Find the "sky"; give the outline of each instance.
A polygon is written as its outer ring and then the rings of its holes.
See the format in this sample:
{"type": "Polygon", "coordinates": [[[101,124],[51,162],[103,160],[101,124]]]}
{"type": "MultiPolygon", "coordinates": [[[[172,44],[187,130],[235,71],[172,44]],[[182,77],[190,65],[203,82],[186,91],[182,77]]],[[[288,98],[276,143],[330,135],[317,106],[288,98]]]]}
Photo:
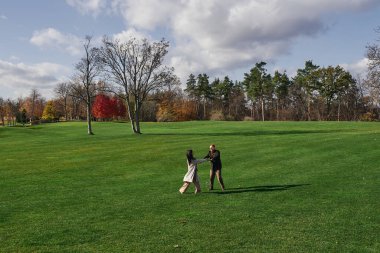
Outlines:
{"type": "Polygon", "coordinates": [[[246,73],[258,62],[263,61],[267,62],[267,71],[272,74],[275,70],[286,71],[291,76],[309,60],[322,67],[341,65],[355,76],[365,75],[367,64],[365,53],[367,44],[379,43],[380,34],[375,32],[375,28],[380,26],[380,0],[374,0],[31,0],[0,0],[0,98],[14,98],[27,96],[34,87],[47,99],[54,97],[53,89],[58,83],[68,81],[74,72],[74,67],[83,55],[83,44],[86,34],[93,37],[94,46],[98,46],[103,36],[125,40],[134,37],[138,39],[145,38],[154,41],[164,38],[170,42],[169,52],[165,59],[165,65],[174,67],[176,74],[184,84],[190,73],[196,74],[207,73],[211,79],[228,75],[231,79],[241,81],[246,73]]]}

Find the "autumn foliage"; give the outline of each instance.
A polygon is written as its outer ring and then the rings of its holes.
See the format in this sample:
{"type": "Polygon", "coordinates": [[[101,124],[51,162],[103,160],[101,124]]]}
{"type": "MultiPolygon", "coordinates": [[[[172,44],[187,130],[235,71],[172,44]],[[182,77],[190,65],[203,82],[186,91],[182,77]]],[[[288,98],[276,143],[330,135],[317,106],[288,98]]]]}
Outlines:
{"type": "Polygon", "coordinates": [[[53,101],[48,101],[43,111],[42,118],[42,119],[50,121],[54,120],[56,117],[56,112],[53,101]]]}
{"type": "Polygon", "coordinates": [[[124,104],[122,100],[116,97],[111,97],[107,95],[103,94],[100,94],[96,96],[92,109],[93,116],[99,119],[105,120],[106,119],[113,119],[122,118],[126,116],[126,109],[124,104]]]}
{"type": "Polygon", "coordinates": [[[196,103],[193,101],[183,100],[179,100],[179,99],[172,102],[164,101],[158,104],[158,110],[156,114],[157,120],[157,121],[164,122],[182,121],[195,120],[196,118],[196,103]]]}

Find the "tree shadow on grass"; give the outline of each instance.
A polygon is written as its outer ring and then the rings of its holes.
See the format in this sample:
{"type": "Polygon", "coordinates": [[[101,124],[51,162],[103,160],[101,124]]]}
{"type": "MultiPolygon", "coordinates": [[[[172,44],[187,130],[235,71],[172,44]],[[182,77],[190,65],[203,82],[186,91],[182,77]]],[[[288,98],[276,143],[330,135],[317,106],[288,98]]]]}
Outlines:
{"type": "Polygon", "coordinates": [[[287,190],[292,188],[305,186],[309,186],[311,184],[291,184],[287,185],[267,185],[259,186],[243,187],[233,188],[229,188],[224,191],[213,191],[205,192],[203,193],[220,194],[233,194],[251,192],[263,192],[282,191],[287,190]]]}
{"type": "Polygon", "coordinates": [[[256,131],[251,131],[229,132],[221,132],[217,133],[217,132],[204,133],[200,132],[201,133],[191,132],[183,132],[159,133],[145,133],[145,135],[158,136],[211,136],[215,137],[216,136],[255,136],[278,135],[293,135],[316,134],[327,134],[331,133],[346,132],[350,130],[287,130],[275,131],[277,130],[269,131],[258,130],[256,131]]]}

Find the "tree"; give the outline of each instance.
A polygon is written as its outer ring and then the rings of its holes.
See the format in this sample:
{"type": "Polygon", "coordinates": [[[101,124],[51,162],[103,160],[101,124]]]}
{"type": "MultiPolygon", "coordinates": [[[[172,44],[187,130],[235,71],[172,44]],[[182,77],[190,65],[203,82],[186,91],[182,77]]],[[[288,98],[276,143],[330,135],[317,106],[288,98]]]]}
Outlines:
{"type": "Polygon", "coordinates": [[[211,87],[209,82],[209,78],[207,74],[203,73],[205,74],[199,74],[197,78],[197,82],[196,87],[197,93],[201,99],[203,103],[203,119],[206,119],[207,115],[207,108],[206,110],[207,103],[212,97],[213,96],[211,87]]]}
{"type": "Polygon", "coordinates": [[[244,79],[243,83],[246,88],[247,94],[249,98],[253,101],[255,100],[259,100],[261,104],[261,113],[262,121],[265,121],[265,98],[272,90],[271,78],[270,74],[267,74],[267,70],[265,68],[266,62],[259,62],[261,63],[256,63],[255,67],[250,70],[250,73],[244,73],[244,79]]]}
{"type": "Polygon", "coordinates": [[[168,85],[166,89],[160,91],[155,93],[155,99],[158,103],[158,109],[156,113],[156,120],[163,122],[178,121],[181,117],[183,112],[181,108],[183,104],[181,100],[183,99],[182,91],[177,83],[177,85],[168,85]]]}
{"type": "Polygon", "coordinates": [[[127,107],[133,133],[141,134],[140,125],[141,111],[143,104],[151,92],[158,90],[174,82],[178,82],[178,78],[173,75],[173,68],[169,68],[163,65],[163,60],[168,51],[169,43],[163,39],[158,42],[149,42],[146,38],[140,41],[134,38],[130,39],[126,42],[122,42],[104,37],[102,46],[99,51],[99,59],[103,67],[104,72],[110,81],[119,88],[114,92],[124,99],[127,107]]]}
{"type": "Polygon", "coordinates": [[[115,113],[115,109],[116,105],[112,102],[110,97],[104,94],[98,94],[95,99],[92,108],[92,112],[95,117],[101,119],[111,119],[115,113]]]}
{"type": "Polygon", "coordinates": [[[111,98],[112,110],[113,111],[112,113],[113,117],[120,118],[125,118],[126,116],[126,107],[122,99],[121,100],[118,96],[114,96],[111,98]]]}
{"type": "Polygon", "coordinates": [[[222,83],[219,79],[215,79],[211,84],[212,91],[214,103],[212,104],[216,104],[219,110],[223,112],[224,117],[225,117],[231,113],[230,108],[230,98],[232,90],[234,84],[230,79],[228,76],[225,76],[223,81],[222,83]]]}
{"type": "Polygon", "coordinates": [[[360,75],[358,75],[350,84],[348,88],[340,95],[340,99],[342,106],[342,113],[339,113],[338,119],[340,120],[341,116],[339,115],[342,115],[346,121],[358,120],[360,115],[362,114],[365,109],[364,97],[363,92],[363,84],[360,75]]]}
{"type": "Polygon", "coordinates": [[[196,85],[196,80],[194,75],[192,74],[190,74],[188,80],[186,82],[186,86],[185,90],[184,90],[190,99],[196,99],[198,96],[196,85]]]}
{"type": "Polygon", "coordinates": [[[45,106],[42,117],[42,119],[49,121],[53,121],[56,117],[56,111],[52,99],[50,102],[49,100],[45,106]]]}
{"type": "Polygon", "coordinates": [[[231,118],[235,120],[241,120],[244,118],[246,111],[246,101],[245,97],[244,88],[241,82],[236,81],[233,85],[229,94],[228,111],[229,118],[231,118]]]}
{"type": "Polygon", "coordinates": [[[338,99],[338,114],[337,119],[340,120],[340,107],[341,103],[340,99],[342,95],[351,85],[355,83],[353,78],[350,73],[346,71],[338,65],[338,66],[334,67],[330,66],[326,68],[319,69],[317,73],[320,77],[319,85],[318,86],[318,90],[325,99],[327,108],[327,119],[330,119],[331,115],[331,106],[334,99],[338,99]]]}
{"type": "Polygon", "coordinates": [[[20,105],[16,102],[8,98],[5,103],[5,113],[7,120],[8,126],[12,126],[11,125],[15,126],[16,124],[17,115],[19,111],[20,105]]]}
{"type": "Polygon", "coordinates": [[[313,64],[312,61],[307,61],[305,62],[305,66],[303,69],[299,69],[297,70],[297,74],[294,78],[293,81],[299,85],[304,91],[306,95],[306,102],[307,106],[306,110],[308,122],[309,121],[311,120],[311,107],[313,92],[317,89],[318,83],[318,76],[316,71],[319,69],[319,66],[313,64]]]}
{"type": "Polygon", "coordinates": [[[195,115],[199,115],[199,110],[200,112],[199,106],[201,99],[198,88],[197,87],[197,82],[195,76],[192,74],[190,74],[189,77],[186,82],[186,86],[185,90],[184,90],[188,97],[193,103],[189,103],[189,104],[194,105],[195,111],[195,115]]]}
{"type": "Polygon", "coordinates": [[[94,47],[91,46],[91,42],[92,38],[89,36],[85,36],[85,41],[83,45],[85,52],[84,57],[75,65],[76,72],[73,78],[73,82],[70,87],[71,91],[71,95],[80,99],[86,104],[87,131],[89,135],[93,135],[92,127],[91,122],[92,118],[91,109],[92,103],[97,91],[96,82],[95,78],[98,76],[100,70],[97,59],[97,55],[98,50],[94,47]]]}
{"type": "Polygon", "coordinates": [[[184,98],[182,99],[181,99],[176,102],[176,106],[174,109],[177,117],[177,121],[186,121],[193,120],[197,119],[197,111],[195,110],[196,106],[196,102],[192,100],[188,100],[184,98]]]}
{"type": "Polygon", "coordinates": [[[70,93],[70,84],[68,83],[63,82],[58,84],[57,85],[54,90],[55,94],[58,96],[59,100],[59,101],[62,105],[64,112],[65,120],[68,121],[68,101],[70,93]]]}
{"type": "Polygon", "coordinates": [[[4,99],[0,97],[0,118],[2,126],[5,126],[5,107],[6,105],[4,99]]]}
{"type": "Polygon", "coordinates": [[[16,119],[17,122],[22,124],[24,127],[27,121],[27,113],[25,108],[21,109],[23,110],[17,112],[16,119]]]}
{"type": "Polygon", "coordinates": [[[30,125],[32,125],[34,120],[35,120],[36,116],[35,114],[36,114],[37,101],[41,98],[41,94],[39,93],[37,89],[33,88],[30,93],[29,97],[30,109],[30,125]]]}
{"type": "Polygon", "coordinates": [[[286,73],[287,72],[282,73],[282,74],[276,70],[272,80],[277,100],[276,107],[276,119],[278,120],[280,119],[280,115],[279,111],[280,111],[279,107],[281,106],[281,111],[283,111],[286,98],[288,97],[289,92],[289,88],[291,84],[291,82],[288,77],[286,73]]]}
{"type": "MultiPolygon", "coordinates": [[[[370,96],[374,104],[376,104],[376,106],[379,111],[380,97],[380,45],[378,44],[367,45],[367,57],[369,62],[368,63],[368,71],[367,80],[366,82],[369,88],[370,96]]],[[[380,34],[380,25],[375,31],[380,34]]]]}

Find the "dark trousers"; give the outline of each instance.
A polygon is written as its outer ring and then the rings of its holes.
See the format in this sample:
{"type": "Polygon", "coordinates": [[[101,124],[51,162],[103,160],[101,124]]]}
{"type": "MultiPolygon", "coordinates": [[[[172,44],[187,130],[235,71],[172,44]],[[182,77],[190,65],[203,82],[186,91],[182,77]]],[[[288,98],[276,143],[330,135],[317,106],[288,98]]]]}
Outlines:
{"type": "Polygon", "coordinates": [[[223,180],[222,175],[221,169],[215,170],[211,169],[210,172],[210,190],[213,190],[215,176],[216,174],[217,178],[222,190],[226,189],[225,188],[223,180]]]}

